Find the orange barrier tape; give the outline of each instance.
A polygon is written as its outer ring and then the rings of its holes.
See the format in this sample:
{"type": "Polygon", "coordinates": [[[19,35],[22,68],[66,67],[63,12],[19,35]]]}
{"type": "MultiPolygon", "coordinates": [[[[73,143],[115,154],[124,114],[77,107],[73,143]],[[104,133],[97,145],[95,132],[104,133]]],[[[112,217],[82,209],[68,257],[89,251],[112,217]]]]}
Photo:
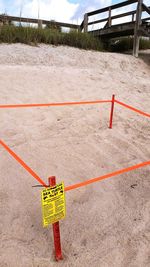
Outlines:
{"type": "Polygon", "coordinates": [[[129,109],[131,109],[131,110],[140,114],[147,117],[150,117],[150,114],[146,113],[131,106],[117,100],[115,100],[115,102],[129,109]]]}
{"type": "Polygon", "coordinates": [[[140,163],[136,165],[126,168],[110,173],[99,177],[84,181],[84,182],[79,183],[69,186],[65,187],[65,191],[67,191],[79,188],[79,187],[86,186],[86,185],[94,183],[105,179],[110,178],[114,176],[120,175],[120,174],[128,172],[145,166],[148,165],[150,165],[150,161],[145,162],[141,163],[140,163]]]}
{"type": "Polygon", "coordinates": [[[20,104],[16,105],[18,104],[6,105],[0,105],[0,108],[22,108],[37,107],[59,106],[75,105],[79,105],[83,104],[81,105],[90,104],[94,104],[105,103],[109,103],[113,101],[111,100],[97,100],[95,101],[88,101],[72,102],[57,103],[53,103],[39,104],[41,103],[37,104],[20,104]]]}
{"type": "Polygon", "coordinates": [[[7,151],[14,159],[16,159],[17,162],[21,165],[22,165],[23,168],[28,172],[41,184],[45,187],[47,187],[47,186],[43,180],[27,165],[18,155],[14,152],[1,140],[0,139],[0,143],[7,151]]]}
{"type": "MultiPolygon", "coordinates": [[[[148,161],[146,162],[140,163],[133,166],[116,171],[99,177],[84,181],[84,182],[79,183],[69,186],[65,187],[65,191],[69,191],[77,188],[85,186],[89,184],[97,182],[105,179],[110,178],[114,176],[120,175],[120,174],[128,172],[145,166],[150,165],[150,161],[148,161]]],[[[42,185],[45,187],[48,187],[42,179],[28,166],[27,165],[24,161],[11,150],[2,140],[0,140],[0,144],[7,150],[9,154],[17,160],[23,167],[25,169],[42,185]]]]}

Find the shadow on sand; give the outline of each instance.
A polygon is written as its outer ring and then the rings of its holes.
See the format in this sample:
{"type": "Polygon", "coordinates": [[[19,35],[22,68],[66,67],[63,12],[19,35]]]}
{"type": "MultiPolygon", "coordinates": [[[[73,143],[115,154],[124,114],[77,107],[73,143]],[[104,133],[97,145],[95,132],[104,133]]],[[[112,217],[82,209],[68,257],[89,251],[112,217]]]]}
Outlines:
{"type": "Polygon", "coordinates": [[[145,50],[147,51],[141,51],[139,54],[139,58],[143,60],[149,67],[150,65],[150,50],[145,50]]]}

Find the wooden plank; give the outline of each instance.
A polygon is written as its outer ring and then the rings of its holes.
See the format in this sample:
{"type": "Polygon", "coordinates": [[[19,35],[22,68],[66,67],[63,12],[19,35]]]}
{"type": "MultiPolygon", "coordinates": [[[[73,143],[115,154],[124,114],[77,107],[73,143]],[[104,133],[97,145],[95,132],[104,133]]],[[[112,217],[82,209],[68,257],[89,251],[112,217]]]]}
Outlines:
{"type": "Polygon", "coordinates": [[[147,17],[141,20],[144,22],[145,22],[149,20],[150,20],[150,17],[147,17]]]}
{"type": "MultiPolygon", "coordinates": [[[[120,14],[113,16],[111,16],[112,21],[113,19],[117,19],[122,17],[129,16],[135,14],[136,14],[136,9],[135,11],[125,12],[127,13],[120,14]]],[[[89,25],[95,24],[103,22],[108,21],[109,17],[99,20],[90,22],[87,24],[89,25]]]]}
{"type": "Polygon", "coordinates": [[[107,30],[103,29],[89,32],[96,37],[99,37],[107,39],[116,38],[118,38],[124,36],[130,36],[134,34],[134,26],[132,27],[119,27],[112,30],[111,28],[113,27],[107,28],[107,30]]]}
{"type": "Polygon", "coordinates": [[[99,32],[101,34],[107,34],[119,31],[125,31],[131,29],[134,31],[134,27],[135,23],[133,22],[128,22],[130,23],[126,23],[114,25],[109,28],[103,28],[99,30],[90,31],[89,33],[99,32]]]}
{"type": "Polygon", "coordinates": [[[148,12],[146,13],[150,14],[150,8],[143,3],[142,6],[142,10],[148,12]]]}
{"type": "Polygon", "coordinates": [[[136,3],[139,1],[137,0],[130,0],[126,1],[116,4],[110,6],[100,9],[90,12],[86,13],[89,15],[87,16],[90,16],[102,13],[109,11],[109,8],[111,8],[111,10],[126,6],[131,4],[136,3]]]}

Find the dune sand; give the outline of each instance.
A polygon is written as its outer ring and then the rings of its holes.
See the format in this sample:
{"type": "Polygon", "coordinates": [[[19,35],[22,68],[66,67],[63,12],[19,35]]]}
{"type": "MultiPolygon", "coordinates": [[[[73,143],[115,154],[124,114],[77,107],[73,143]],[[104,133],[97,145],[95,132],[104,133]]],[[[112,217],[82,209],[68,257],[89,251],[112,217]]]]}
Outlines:
{"type": "MultiPolygon", "coordinates": [[[[31,187],[39,183],[17,163],[1,146],[0,153],[0,267],[49,267],[61,266],[70,267],[74,266],[81,267],[150,267],[150,170],[149,166],[84,187],[66,193],[67,214],[66,219],[60,222],[62,245],[64,260],[59,263],[54,261],[53,240],[51,226],[43,229],[42,224],[40,196],[41,188],[31,187]]],[[[24,160],[46,183],[49,176],[56,175],[58,183],[63,180],[66,186],[95,177],[145,161],[150,160],[150,120],[118,105],[115,105],[114,123],[112,131],[108,128],[110,104],[64,107],[55,107],[20,109],[0,109],[0,138],[24,160]]],[[[46,46],[32,47],[20,44],[10,45],[0,44],[0,104],[38,103],[110,99],[114,92],[117,99],[150,113],[150,51],[143,53],[138,60],[129,55],[85,51],[73,48],[46,46]]]]}

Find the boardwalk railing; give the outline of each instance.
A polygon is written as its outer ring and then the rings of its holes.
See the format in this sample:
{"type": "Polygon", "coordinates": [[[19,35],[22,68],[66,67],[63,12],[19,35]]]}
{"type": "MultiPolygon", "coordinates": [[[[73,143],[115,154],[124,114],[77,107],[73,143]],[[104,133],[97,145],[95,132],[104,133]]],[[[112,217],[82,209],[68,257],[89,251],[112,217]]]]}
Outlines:
{"type": "MultiPolygon", "coordinates": [[[[143,5],[143,0],[129,0],[127,1],[126,1],[113,5],[100,9],[90,12],[89,12],[84,15],[84,19],[80,26],[81,32],[84,28],[84,32],[87,31],[88,31],[88,26],[98,24],[105,22],[106,22],[105,26],[103,27],[111,27],[112,25],[112,21],[119,18],[122,18],[131,16],[131,20],[129,21],[135,22],[136,20],[136,16],[139,7],[138,6],[139,5],[141,5],[141,12],[142,12],[146,11],[149,15],[150,13],[150,7],[147,7],[144,3],[143,5]],[[132,5],[132,4],[137,3],[137,6],[133,11],[126,12],[116,15],[112,16],[112,10],[115,10],[119,8],[132,5]],[[108,17],[101,19],[89,22],[89,17],[93,17],[91,16],[102,14],[106,12],[108,12],[108,17]]],[[[150,20],[150,17],[147,17],[141,20],[146,21],[150,20]]],[[[140,15],[142,15],[141,13],[140,15]]]]}
{"type": "Polygon", "coordinates": [[[2,22],[4,24],[10,24],[12,22],[26,23],[28,24],[32,23],[30,24],[36,24],[39,26],[37,27],[42,27],[42,25],[46,25],[49,26],[47,25],[62,27],[66,28],[77,29],[77,31],[80,27],[78,25],[69,23],[59,22],[46,20],[36,19],[30,18],[20,17],[5,15],[0,15],[0,22],[2,22]]]}
{"type": "Polygon", "coordinates": [[[84,32],[90,32],[99,37],[111,38],[112,36],[117,37],[122,34],[121,31],[125,33],[122,33],[127,36],[128,35],[134,35],[133,54],[133,55],[137,57],[138,56],[139,46],[139,39],[141,35],[148,36],[150,36],[148,21],[150,21],[150,16],[141,18],[144,11],[145,12],[149,15],[150,15],[150,7],[146,6],[143,2],[143,0],[128,0],[130,1],[126,1],[113,5],[100,9],[89,12],[84,15],[84,19],[80,26],[80,31],[84,30],[84,32]],[[112,11],[124,7],[133,5],[133,4],[137,4],[134,8],[133,6],[131,7],[135,9],[134,10],[115,15],[112,15],[112,11]],[[112,21],[120,18],[124,18],[128,17],[131,16],[130,21],[127,23],[122,22],[119,24],[113,24],[112,21]],[[108,17],[100,19],[91,21],[91,16],[102,14],[103,17],[106,12],[108,13],[108,17]],[[89,26],[93,26],[105,22],[104,26],[100,28],[100,26],[99,25],[98,30],[92,31],[89,30],[89,26]],[[89,20],[90,17],[90,22],[89,20]]]}

